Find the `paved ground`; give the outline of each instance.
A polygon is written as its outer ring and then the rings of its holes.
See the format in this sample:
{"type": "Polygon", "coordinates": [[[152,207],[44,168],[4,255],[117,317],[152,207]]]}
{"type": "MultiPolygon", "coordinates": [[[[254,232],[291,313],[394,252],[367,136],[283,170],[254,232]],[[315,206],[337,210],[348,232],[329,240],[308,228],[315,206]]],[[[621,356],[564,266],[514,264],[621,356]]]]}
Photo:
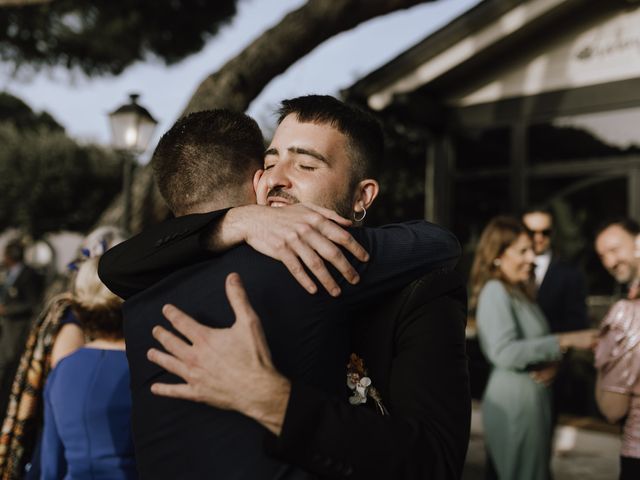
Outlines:
{"type": "MultiPolygon", "coordinates": [[[[556,446],[552,463],[554,480],[615,480],[618,476],[618,459],[620,444],[618,434],[598,431],[591,428],[583,428],[580,421],[572,423],[579,426],[561,426],[556,435],[556,446]]],[[[481,415],[476,404],[473,409],[471,438],[465,468],[463,475],[463,480],[482,480],[484,476],[484,469],[485,453],[483,440],[481,415]]]]}

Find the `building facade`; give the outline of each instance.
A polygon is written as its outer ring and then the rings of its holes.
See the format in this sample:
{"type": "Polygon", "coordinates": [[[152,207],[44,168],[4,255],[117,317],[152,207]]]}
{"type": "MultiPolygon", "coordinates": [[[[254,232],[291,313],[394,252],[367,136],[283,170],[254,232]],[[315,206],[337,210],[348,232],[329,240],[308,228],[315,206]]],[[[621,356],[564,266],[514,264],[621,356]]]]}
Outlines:
{"type": "Polygon", "coordinates": [[[549,205],[556,215],[558,231],[565,255],[579,261],[588,273],[591,293],[610,293],[613,284],[601,268],[591,246],[594,229],[605,218],[625,214],[640,220],[640,0],[484,0],[455,20],[343,92],[346,99],[364,104],[384,117],[391,112],[423,130],[428,140],[425,150],[425,217],[449,226],[470,250],[488,219],[499,213],[516,213],[530,205],[549,205]]]}

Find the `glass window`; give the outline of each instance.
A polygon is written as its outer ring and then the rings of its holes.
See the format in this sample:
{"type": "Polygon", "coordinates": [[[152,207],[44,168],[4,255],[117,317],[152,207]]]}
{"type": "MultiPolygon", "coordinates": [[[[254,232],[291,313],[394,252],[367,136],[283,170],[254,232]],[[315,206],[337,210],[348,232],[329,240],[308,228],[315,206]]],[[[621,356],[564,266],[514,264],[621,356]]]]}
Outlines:
{"type": "Polygon", "coordinates": [[[469,274],[475,247],[482,231],[492,217],[501,214],[509,213],[509,182],[506,176],[487,178],[469,180],[460,180],[456,182],[453,194],[452,230],[460,241],[463,248],[463,255],[459,263],[459,269],[464,274],[469,274]]]}
{"type": "Polygon", "coordinates": [[[528,150],[529,160],[531,164],[547,163],[561,160],[584,159],[640,153],[640,107],[627,109],[556,118],[550,122],[531,125],[528,132],[528,150]]]}
{"type": "Polygon", "coordinates": [[[456,133],[453,137],[453,141],[455,156],[455,165],[457,169],[472,169],[504,167],[508,167],[510,155],[510,128],[506,127],[481,130],[468,130],[456,133]]]}

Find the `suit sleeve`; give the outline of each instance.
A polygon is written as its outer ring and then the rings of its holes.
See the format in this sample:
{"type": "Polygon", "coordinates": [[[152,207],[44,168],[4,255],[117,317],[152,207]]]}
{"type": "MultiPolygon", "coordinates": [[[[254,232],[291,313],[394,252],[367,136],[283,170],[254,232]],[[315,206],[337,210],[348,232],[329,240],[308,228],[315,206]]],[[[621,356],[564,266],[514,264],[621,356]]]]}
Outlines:
{"type": "Polygon", "coordinates": [[[128,298],[153,285],[177,269],[203,261],[212,255],[202,246],[200,240],[200,234],[223,216],[228,209],[204,214],[188,215],[168,220],[152,227],[110,249],[100,258],[98,272],[100,279],[112,292],[124,299],[128,298]]]}
{"type": "Polygon", "coordinates": [[[330,396],[316,389],[294,382],[281,435],[267,437],[266,448],[271,454],[324,478],[345,478],[358,479],[385,478],[402,480],[423,479],[439,480],[460,478],[469,439],[471,406],[465,341],[466,303],[459,295],[444,295],[411,309],[396,332],[394,342],[395,347],[390,376],[390,416],[380,416],[364,406],[353,407],[342,398],[330,396]]]}
{"type": "Polygon", "coordinates": [[[355,286],[350,286],[341,275],[334,275],[345,289],[347,303],[357,307],[367,300],[388,292],[399,289],[428,273],[450,270],[456,265],[461,253],[460,244],[455,236],[443,227],[421,220],[389,225],[378,228],[362,228],[350,229],[353,236],[370,254],[370,260],[365,263],[354,262],[362,280],[355,286]]]}
{"type": "MultiPolygon", "coordinates": [[[[200,234],[226,213],[227,209],[206,214],[190,215],[169,220],[157,225],[110,249],[101,257],[98,272],[101,279],[110,290],[123,299],[127,299],[154,284],[177,269],[196,263],[210,257],[212,253],[201,247],[200,234]]],[[[354,262],[364,279],[348,300],[356,304],[379,293],[400,287],[432,270],[454,265],[460,255],[460,246],[455,236],[443,228],[425,221],[417,221],[371,229],[354,228],[351,232],[371,254],[371,261],[364,264],[354,262]]],[[[342,276],[334,271],[334,276],[346,289],[350,288],[342,276]]]]}
{"type": "Polygon", "coordinates": [[[568,272],[569,278],[567,283],[569,287],[565,289],[564,306],[565,323],[567,326],[566,331],[577,330],[589,328],[589,321],[586,303],[586,287],[584,277],[579,270],[573,268],[568,272]]]}
{"type": "Polygon", "coordinates": [[[520,337],[509,294],[501,283],[495,279],[488,282],[480,293],[476,317],[480,336],[485,354],[492,364],[501,367],[516,370],[523,370],[529,365],[536,363],[559,360],[561,355],[558,339],[553,335],[548,335],[536,338],[524,339],[520,337]]]}

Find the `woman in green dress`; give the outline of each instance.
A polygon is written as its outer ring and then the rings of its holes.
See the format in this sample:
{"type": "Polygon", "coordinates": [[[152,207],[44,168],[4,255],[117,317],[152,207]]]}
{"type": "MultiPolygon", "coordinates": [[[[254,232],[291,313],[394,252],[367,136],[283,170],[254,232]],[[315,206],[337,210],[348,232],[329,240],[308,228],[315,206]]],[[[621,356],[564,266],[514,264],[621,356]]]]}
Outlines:
{"type": "Polygon", "coordinates": [[[535,302],[535,285],[532,278],[535,257],[530,238],[523,224],[515,218],[501,216],[493,219],[482,233],[476,252],[471,274],[471,306],[475,313],[481,349],[493,367],[483,396],[482,409],[485,437],[490,459],[500,480],[546,480],[550,478],[551,428],[551,400],[548,386],[554,377],[557,363],[565,350],[571,347],[589,348],[593,345],[596,331],[590,330],[551,335],[543,314],[535,302]]]}

